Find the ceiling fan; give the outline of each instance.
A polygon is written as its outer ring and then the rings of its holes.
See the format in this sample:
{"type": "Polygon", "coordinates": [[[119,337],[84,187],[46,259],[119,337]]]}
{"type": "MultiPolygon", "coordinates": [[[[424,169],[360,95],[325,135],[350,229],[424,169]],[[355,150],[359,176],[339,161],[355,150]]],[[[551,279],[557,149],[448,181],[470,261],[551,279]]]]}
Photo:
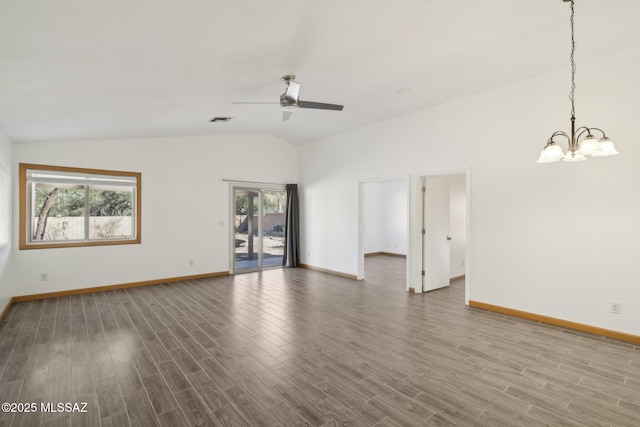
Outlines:
{"type": "MultiPolygon", "coordinates": [[[[294,81],[296,75],[284,75],[281,80],[287,84],[287,89],[280,97],[280,101],[279,103],[283,111],[283,115],[282,120],[285,121],[289,119],[293,111],[294,111],[298,108],[319,109],[340,111],[344,110],[342,105],[314,102],[300,100],[299,97],[300,84],[294,81]]],[[[233,104],[278,104],[275,102],[233,102],[233,104]]]]}

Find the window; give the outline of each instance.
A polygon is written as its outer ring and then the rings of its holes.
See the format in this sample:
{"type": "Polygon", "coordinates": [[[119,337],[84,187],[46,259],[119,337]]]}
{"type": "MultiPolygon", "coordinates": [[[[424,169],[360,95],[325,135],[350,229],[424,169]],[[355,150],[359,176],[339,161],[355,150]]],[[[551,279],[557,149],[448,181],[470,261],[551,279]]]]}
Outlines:
{"type": "Polygon", "coordinates": [[[140,243],[140,223],[141,173],[26,164],[19,164],[20,190],[20,249],[34,249],[140,243]]]}

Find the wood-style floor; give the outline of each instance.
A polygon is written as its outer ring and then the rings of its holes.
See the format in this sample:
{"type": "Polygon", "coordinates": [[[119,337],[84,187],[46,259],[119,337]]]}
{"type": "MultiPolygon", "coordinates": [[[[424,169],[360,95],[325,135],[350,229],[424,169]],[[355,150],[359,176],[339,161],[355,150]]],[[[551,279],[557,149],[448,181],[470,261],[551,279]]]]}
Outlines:
{"type": "Polygon", "coordinates": [[[404,292],[404,259],[378,256],[366,262],[367,281],[358,282],[305,269],[277,269],[256,273],[49,299],[15,304],[0,327],[0,402],[37,403],[37,413],[0,413],[0,426],[202,426],[206,425],[289,426],[299,425],[412,426],[640,426],[640,347],[469,308],[463,305],[464,282],[425,295],[404,292]],[[41,412],[40,402],[87,403],[87,413],[41,412]]]}

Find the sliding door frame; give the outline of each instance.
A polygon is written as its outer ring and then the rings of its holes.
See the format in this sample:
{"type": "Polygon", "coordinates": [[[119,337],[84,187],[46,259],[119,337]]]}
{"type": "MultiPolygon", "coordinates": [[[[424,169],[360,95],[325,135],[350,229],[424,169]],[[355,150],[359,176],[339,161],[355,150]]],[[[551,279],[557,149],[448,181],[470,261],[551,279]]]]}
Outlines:
{"type": "Polygon", "coordinates": [[[242,273],[256,271],[260,271],[269,268],[278,268],[279,266],[264,267],[263,216],[264,216],[263,207],[263,191],[281,191],[286,193],[286,186],[283,184],[271,184],[254,182],[236,181],[230,181],[229,185],[229,270],[230,274],[242,273]],[[258,193],[258,201],[259,205],[257,217],[258,217],[258,230],[257,239],[259,239],[258,263],[258,267],[236,269],[235,255],[235,236],[236,232],[235,221],[236,212],[235,214],[236,190],[244,190],[258,193]]]}

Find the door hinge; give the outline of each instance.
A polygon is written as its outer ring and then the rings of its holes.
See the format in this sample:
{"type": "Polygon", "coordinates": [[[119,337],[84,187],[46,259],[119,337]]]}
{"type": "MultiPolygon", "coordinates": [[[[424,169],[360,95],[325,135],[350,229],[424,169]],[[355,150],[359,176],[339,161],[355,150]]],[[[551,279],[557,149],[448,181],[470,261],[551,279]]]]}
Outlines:
{"type": "Polygon", "coordinates": [[[426,187],[422,187],[422,192],[425,193],[426,191],[426,187]]]}
{"type": "Polygon", "coordinates": [[[425,272],[423,269],[421,272],[422,277],[423,276],[425,276],[425,272]]]}
{"type": "Polygon", "coordinates": [[[422,234],[425,235],[426,233],[426,231],[423,227],[422,232],[422,234]]]}

